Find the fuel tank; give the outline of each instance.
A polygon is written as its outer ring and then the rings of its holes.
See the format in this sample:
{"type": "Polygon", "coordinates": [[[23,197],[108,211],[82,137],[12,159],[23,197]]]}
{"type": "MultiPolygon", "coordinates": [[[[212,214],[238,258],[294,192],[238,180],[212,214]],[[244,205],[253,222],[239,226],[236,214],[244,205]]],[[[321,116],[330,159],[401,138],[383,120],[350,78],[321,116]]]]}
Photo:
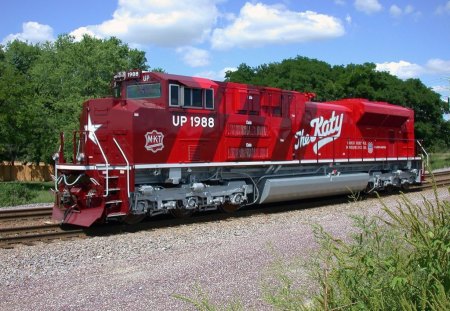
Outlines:
{"type": "Polygon", "coordinates": [[[264,185],[260,191],[261,195],[260,196],[259,203],[265,203],[285,201],[295,200],[309,198],[342,194],[348,194],[352,192],[357,192],[365,189],[368,183],[369,177],[369,173],[355,173],[351,174],[333,175],[299,177],[281,178],[267,179],[264,185]]]}

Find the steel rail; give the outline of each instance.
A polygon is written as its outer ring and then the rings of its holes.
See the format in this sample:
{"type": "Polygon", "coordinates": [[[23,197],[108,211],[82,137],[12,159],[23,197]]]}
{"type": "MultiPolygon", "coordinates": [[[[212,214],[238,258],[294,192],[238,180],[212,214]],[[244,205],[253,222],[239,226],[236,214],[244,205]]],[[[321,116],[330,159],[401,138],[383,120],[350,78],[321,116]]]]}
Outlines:
{"type": "Polygon", "coordinates": [[[12,248],[19,244],[29,245],[38,242],[47,242],[59,239],[66,238],[85,237],[86,235],[84,231],[78,228],[65,230],[60,227],[59,224],[45,224],[41,225],[27,226],[22,227],[2,228],[0,230],[0,248],[12,248]]]}
{"type": "Polygon", "coordinates": [[[48,207],[32,208],[28,208],[14,209],[2,210],[0,207],[0,221],[7,220],[15,219],[32,218],[40,217],[41,218],[45,216],[50,216],[52,213],[52,207],[50,206],[48,207]]]}

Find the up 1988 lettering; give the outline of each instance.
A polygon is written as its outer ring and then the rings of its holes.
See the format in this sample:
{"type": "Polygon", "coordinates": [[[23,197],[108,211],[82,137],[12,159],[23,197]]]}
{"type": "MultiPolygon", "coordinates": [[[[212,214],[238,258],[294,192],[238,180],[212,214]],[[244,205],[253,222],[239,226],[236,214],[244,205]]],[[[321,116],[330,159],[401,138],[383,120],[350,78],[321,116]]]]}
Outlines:
{"type": "Polygon", "coordinates": [[[215,124],[215,121],[213,117],[209,117],[191,116],[188,118],[187,116],[173,115],[172,118],[172,122],[175,127],[181,127],[185,125],[189,125],[193,127],[213,128],[215,124]]]}

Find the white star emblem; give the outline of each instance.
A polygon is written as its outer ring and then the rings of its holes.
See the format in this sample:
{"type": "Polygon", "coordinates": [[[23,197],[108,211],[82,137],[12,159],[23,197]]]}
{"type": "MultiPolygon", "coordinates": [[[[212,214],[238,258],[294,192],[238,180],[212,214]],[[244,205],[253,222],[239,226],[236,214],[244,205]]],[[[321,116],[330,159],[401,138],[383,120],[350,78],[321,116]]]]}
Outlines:
{"type": "Polygon", "coordinates": [[[94,133],[101,127],[101,124],[93,124],[91,120],[90,115],[88,115],[88,124],[84,126],[85,131],[87,131],[89,132],[88,137],[96,144],[97,144],[94,133]]]}

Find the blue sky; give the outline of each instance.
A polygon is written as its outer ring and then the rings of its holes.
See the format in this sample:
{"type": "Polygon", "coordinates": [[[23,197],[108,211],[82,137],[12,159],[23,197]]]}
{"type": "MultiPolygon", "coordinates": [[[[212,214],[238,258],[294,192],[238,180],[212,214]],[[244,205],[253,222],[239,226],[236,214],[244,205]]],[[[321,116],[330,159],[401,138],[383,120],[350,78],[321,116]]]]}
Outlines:
{"type": "Polygon", "coordinates": [[[19,0],[15,1],[3,1],[0,16],[0,42],[4,45],[10,40],[17,39],[35,43],[54,39],[60,34],[67,33],[79,38],[85,33],[101,38],[115,36],[131,46],[145,51],[149,67],[160,67],[170,73],[200,76],[221,80],[224,72],[244,63],[255,66],[265,63],[276,62],[299,55],[319,59],[334,65],[370,62],[376,63],[379,70],[385,70],[402,78],[419,78],[428,86],[433,88],[446,99],[450,92],[450,0],[444,0],[280,0],[276,1],[196,0],[185,1],[165,0],[122,0],[116,1],[82,0],[72,1],[50,0],[19,0]]]}

